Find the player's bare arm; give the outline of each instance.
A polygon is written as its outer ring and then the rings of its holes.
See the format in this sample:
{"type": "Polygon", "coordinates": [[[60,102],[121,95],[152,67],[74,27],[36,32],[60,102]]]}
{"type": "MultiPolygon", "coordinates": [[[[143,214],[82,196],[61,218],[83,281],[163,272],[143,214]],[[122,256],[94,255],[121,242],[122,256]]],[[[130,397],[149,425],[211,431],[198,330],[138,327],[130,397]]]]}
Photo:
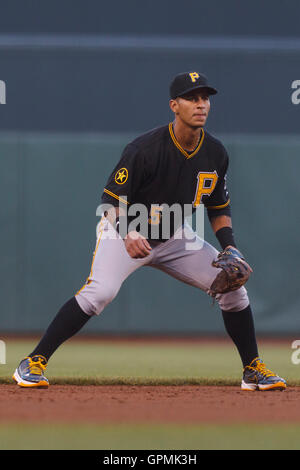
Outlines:
{"type": "MultiPolygon", "coordinates": [[[[230,216],[224,215],[220,215],[220,216],[212,218],[210,222],[213,230],[216,235],[217,231],[225,227],[233,228],[232,227],[232,220],[230,216]]],[[[225,248],[229,247],[232,247],[232,245],[229,245],[225,248]]]]}
{"type": "Polygon", "coordinates": [[[220,215],[220,216],[212,218],[211,221],[211,225],[214,232],[215,233],[220,229],[224,227],[228,227],[232,228],[232,220],[230,216],[226,215],[220,215]]]}
{"type": "MultiPolygon", "coordinates": [[[[210,222],[213,230],[216,235],[219,230],[220,230],[224,228],[228,228],[232,230],[232,220],[230,216],[226,215],[221,215],[210,219],[210,222]]],[[[223,251],[230,250],[236,251],[236,246],[234,245],[229,244],[227,245],[226,245],[223,251]]],[[[250,265],[243,259],[242,263],[251,274],[253,271],[250,265]]]]}

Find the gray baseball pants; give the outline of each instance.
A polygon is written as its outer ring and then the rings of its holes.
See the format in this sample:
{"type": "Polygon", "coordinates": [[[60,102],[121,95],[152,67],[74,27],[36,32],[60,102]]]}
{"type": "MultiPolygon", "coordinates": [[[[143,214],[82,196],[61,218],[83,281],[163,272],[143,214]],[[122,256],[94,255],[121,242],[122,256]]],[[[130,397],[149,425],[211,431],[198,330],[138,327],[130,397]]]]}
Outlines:
{"type": "MultiPolygon", "coordinates": [[[[93,256],[90,274],[84,286],[79,290],[75,296],[80,307],[87,315],[99,315],[103,310],[116,296],[122,284],[131,273],[143,266],[150,266],[161,270],[181,281],[198,288],[207,293],[219,270],[211,266],[212,261],[218,256],[218,251],[212,246],[198,237],[193,231],[190,226],[186,224],[177,231],[173,237],[164,243],[150,242],[153,251],[143,259],[133,259],[128,254],[123,241],[105,217],[103,217],[99,224],[96,247],[93,256]]],[[[216,299],[221,309],[227,311],[237,312],[246,308],[249,304],[246,288],[242,287],[235,291],[217,295],[216,299]]]]}

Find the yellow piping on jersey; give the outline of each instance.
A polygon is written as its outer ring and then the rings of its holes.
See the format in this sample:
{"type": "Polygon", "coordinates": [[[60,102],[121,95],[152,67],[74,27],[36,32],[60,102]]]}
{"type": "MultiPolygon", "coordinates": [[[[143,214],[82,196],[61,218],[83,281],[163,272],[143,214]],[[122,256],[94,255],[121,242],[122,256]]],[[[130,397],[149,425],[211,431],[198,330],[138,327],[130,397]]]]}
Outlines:
{"type": "Polygon", "coordinates": [[[204,138],[205,134],[203,128],[201,129],[202,133],[200,140],[195,150],[190,154],[183,149],[177,140],[174,134],[173,129],[172,123],[169,123],[169,129],[170,135],[175,145],[186,158],[189,159],[195,155],[199,150],[202,145],[204,138]]]}
{"type": "Polygon", "coordinates": [[[207,209],[222,209],[229,205],[230,203],[230,199],[228,199],[228,201],[224,204],[216,206],[207,206],[207,209]]]}
{"type": "Polygon", "coordinates": [[[128,205],[129,203],[129,202],[113,193],[110,191],[106,189],[104,189],[104,192],[120,201],[120,202],[124,202],[123,203],[128,205]]]}

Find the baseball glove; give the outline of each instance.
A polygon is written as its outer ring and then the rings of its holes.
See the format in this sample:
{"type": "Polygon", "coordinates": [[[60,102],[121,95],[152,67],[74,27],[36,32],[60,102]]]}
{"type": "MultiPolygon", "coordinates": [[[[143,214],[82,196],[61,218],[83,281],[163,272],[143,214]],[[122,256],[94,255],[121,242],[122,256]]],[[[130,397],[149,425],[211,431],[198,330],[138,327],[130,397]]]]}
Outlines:
{"type": "Polygon", "coordinates": [[[223,269],[218,273],[209,290],[209,294],[213,297],[220,293],[224,293],[236,290],[245,284],[249,278],[252,270],[241,253],[236,248],[228,248],[218,254],[217,259],[212,262],[212,266],[223,269]]]}

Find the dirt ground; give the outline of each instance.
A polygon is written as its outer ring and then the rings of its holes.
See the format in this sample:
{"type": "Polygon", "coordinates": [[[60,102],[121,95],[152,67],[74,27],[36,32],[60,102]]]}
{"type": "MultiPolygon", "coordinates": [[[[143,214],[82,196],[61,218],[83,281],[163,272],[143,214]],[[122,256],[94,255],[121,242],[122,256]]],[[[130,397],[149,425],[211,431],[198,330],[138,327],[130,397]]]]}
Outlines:
{"type": "Polygon", "coordinates": [[[52,386],[48,389],[37,389],[33,390],[21,389],[14,385],[0,385],[1,396],[0,405],[0,422],[14,421],[31,422],[65,422],[110,423],[115,422],[122,423],[169,423],[236,423],[240,422],[263,423],[279,422],[284,423],[295,423],[300,422],[300,387],[289,388],[285,391],[261,392],[250,392],[242,391],[237,387],[226,386],[222,387],[194,386],[60,386],[52,386]]]}

